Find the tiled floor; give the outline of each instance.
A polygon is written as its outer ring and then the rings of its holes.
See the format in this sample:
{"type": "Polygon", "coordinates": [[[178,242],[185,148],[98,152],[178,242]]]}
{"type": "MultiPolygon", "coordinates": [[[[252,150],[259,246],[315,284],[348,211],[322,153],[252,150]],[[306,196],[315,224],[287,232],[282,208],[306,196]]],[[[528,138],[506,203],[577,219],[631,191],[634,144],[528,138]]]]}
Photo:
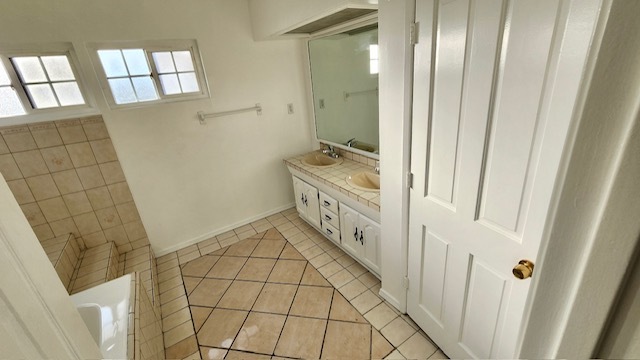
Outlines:
{"type": "Polygon", "coordinates": [[[405,359],[446,358],[416,325],[377,296],[380,286],[379,280],[332,243],[299,218],[294,208],[157,259],[166,353],[166,358],[240,359],[299,358],[338,358],[359,359],[378,358],[405,359]]]}

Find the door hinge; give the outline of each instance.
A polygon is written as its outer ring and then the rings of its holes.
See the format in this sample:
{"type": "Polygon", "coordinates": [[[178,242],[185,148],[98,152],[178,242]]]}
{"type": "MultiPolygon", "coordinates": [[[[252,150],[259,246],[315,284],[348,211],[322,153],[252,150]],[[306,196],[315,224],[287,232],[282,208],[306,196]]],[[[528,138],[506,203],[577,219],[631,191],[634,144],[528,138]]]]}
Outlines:
{"type": "Polygon", "coordinates": [[[402,281],[403,288],[408,290],[409,288],[409,279],[408,277],[404,277],[402,281]]]}
{"type": "Polygon", "coordinates": [[[413,173],[409,172],[407,172],[406,175],[406,184],[407,188],[412,189],[413,187],[413,180],[414,176],[413,173]]]}
{"type": "Polygon", "coordinates": [[[410,26],[409,41],[411,45],[414,45],[418,44],[419,38],[418,40],[419,32],[419,24],[420,23],[417,22],[410,24],[410,26]]]}

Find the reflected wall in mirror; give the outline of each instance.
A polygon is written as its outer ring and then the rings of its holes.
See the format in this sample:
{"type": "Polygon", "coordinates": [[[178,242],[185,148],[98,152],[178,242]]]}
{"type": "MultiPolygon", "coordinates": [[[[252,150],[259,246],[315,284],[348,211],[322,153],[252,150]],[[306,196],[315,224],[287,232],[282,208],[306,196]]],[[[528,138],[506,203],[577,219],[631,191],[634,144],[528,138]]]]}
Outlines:
{"type": "Polygon", "coordinates": [[[378,116],[378,35],[377,23],[368,26],[309,41],[309,48],[317,139],[377,154],[379,141],[378,116]]]}

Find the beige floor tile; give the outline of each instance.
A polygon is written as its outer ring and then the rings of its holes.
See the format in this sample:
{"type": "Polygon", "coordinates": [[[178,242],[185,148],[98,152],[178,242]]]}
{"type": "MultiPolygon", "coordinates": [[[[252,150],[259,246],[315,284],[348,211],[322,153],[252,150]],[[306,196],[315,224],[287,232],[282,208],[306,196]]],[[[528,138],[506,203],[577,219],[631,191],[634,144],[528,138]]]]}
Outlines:
{"type": "Polygon", "coordinates": [[[370,352],[371,336],[371,326],[368,324],[362,324],[333,321],[328,322],[322,353],[322,358],[335,359],[367,359],[371,358],[370,352]]]}
{"type": "Polygon", "coordinates": [[[352,281],[339,288],[340,293],[348,300],[351,300],[366,291],[368,288],[357,279],[352,281]]]}
{"type": "Polygon", "coordinates": [[[394,350],[393,352],[383,359],[388,360],[403,360],[407,359],[397,350],[394,350]]]}
{"type": "MultiPolygon", "coordinates": [[[[339,263],[341,266],[346,267],[350,266],[356,262],[350,255],[346,254],[345,254],[335,258],[335,261],[339,263]]],[[[331,256],[331,251],[330,251],[326,253],[331,256]]]]}
{"type": "Polygon", "coordinates": [[[303,318],[292,316],[288,316],[281,335],[273,355],[298,358],[315,359],[320,358],[322,345],[327,321],[319,319],[303,318]]]}
{"type": "Polygon", "coordinates": [[[172,252],[172,253],[167,254],[157,258],[157,265],[160,265],[168,261],[176,259],[177,261],[177,254],[176,252],[172,252]]]}
{"type": "Polygon", "coordinates": [[[159,293],[162,293],[168,290],[172,289],[177,286],[183,285],[183,281],[182,276],[178,275],[172,278],[165,281],[159,283],[159,293]]]}
{"type": "Polygon", "coordinates": [[[199,351],[197,351],[192,354],[182,359],[183,360],[201,360],[201,356],[199,351]]]}
{"type": "MultiPolygon", "coordinates": [[[[161,304],[165,304],[181,296],[185,296],[185,290],[183,286],[176,286],[176,287],[160,294],[160,302],[161,304]]],[[[78,286],[77,281],[75,286],[78,286]]]]}
{"type": "Polygon", "coordinates": [[[218,239],[219,243],[222,248],[225,248],[229,246],[239,242],[240,240],[237,235],[232,235],[234,236],[224,239],[218,239]]]}
{"type": "Polygon", "coordinates": [[[271,359],[271,356],[262,354],[257,354],[246,352],[239,351],[235,350],[230,350],[225,358],[225,359],[242,360],[267,360],[271,359]]]}
{"type": "Polygon", "coordinates": [[[383,302],[378,305],[365,314],[365,318],[377,329],[379,330],[381,329],[393,320],[398,317],[398,314],[388,305],[384,302],[383,302]]]}
{"type": "Polygon", "coordinates": [[[251,312],[247,318],[233,344],[232,349],[249,351],[259,353],[271,355],[273,352],[285,322],[286,316],[282,315],[259,313],[251,312]]]}
{"type": "Polygon", "coordinates": [[[194,334],[193,324],[190,322],[186,322],[164,333],[164,343],[166,349],[189,337],[194,334]]]}
{"type": "Polygon", "coordinates": [[[316,245],[304,250],[300,252],[306,259],[310,260],[324,253],[324,250],[319,247],[316,245]]]}
{"type": "Polygon", "coordinates": [[[219,309],[215,309],[201,328],[197,335],[198,341],[201,345],[228,349],[232,345],[233,341],[241,327],[247,316],[248,312],[236,310],[219,309]]]}
{"type": "Polygon", "coordinates": [[[203,255],[211,254],[212,253],[220,249],[221,247],[219,243],[215,240],[217,242],[212,244],[204,246],[199,246],[200,253],[203,255]]]}
{"type": "Polygon", "coordinates": [[[381,330],[382,335],[393,345],[396,347],[400,346],[401,344],[414,334],[417,332],[401,318],[397,317],[381,330]]]}
{"type": "Polygon", "coordinates": [[[328,254],[324,253],[308,261],[314,266],[314,267],[319,268],[325,265],[333,260],[328,254]]]}
{"type": "Polygon", "coordinates": [[[278,260],[275,265],[267,281],[271,283],[282,283],[299,284],[306,267],[307,262],[300,260],[278,260]]]}
{"type": "Polygon", "coordinates": [[[281,254],[280,255],[280,259],[297,260],[305,260],[305,259],[292,245],[287,243],[284,248],[281,254]]]}
{"type": "Polygon", "coordinates": [[[254,258],[249,258],[235,279],[240,280],[266,281],[274,266],[276,262],[276,259],[254,258]]]}
{"type": "Polygon", "coordinates": [[[239,242],[230,246],[224,256],[236,256],[247,257],[251,254],[258,244],[259,240],[247,239],[239,242]]]}
{"type": "Polygon", "coordinates": [[[227,354],[228,350],[226,349],[221,349],[202,346],[201,345],[200,350],[201,358],[204,360],[219,360],[224,359],[227,354]]]}
{"type": "Polygon", "coordinates": [[[286,243],[286,240],[261,240],[260,242],[251,255],[252,257],[273,258],[277,259],[280,255],[286,243]]]}
{"type": "Polygon", "coordinates": [[[276,229],[274,228],[270,228],[272,229],[267,230],[265,234],[262,239],[269,240],[283,240],[284,238],[280,232],[276,229]]]}
{"type": "Polygon", "coordinates": [[[317,269],[325,278],[328,278],[343,269],[343,267],[336,262],[332,261],[317,269]]]}
{"type": "Polygon", "coordinates": [[[394,349],[393,345],[390,344],[376,329],[372,329],[371,348],[371,359],[382,359],[391,353],[394,349]]]}
{"type": "Polygon", "coordinates": [[[328,317],[334,290],[332,288],[309,286],[300,286],[298,290],[290,310],[290,315],[320,318],[326,319],[328,317]]]}
{"type": "Polygon", "coordinates": [[[196,249],[196,250],[190,253],[183,255],[178,255],[178,259],[180,264],[185,264],[200,257],[201,255],[199,251],[199,250],[196,249]]]}
{"type": "Polygon", "coordinates": [[[261,291],[264,283],[260,282],[242,281],[236,280],[231,284],[224,295],[215,307],[240,310],[250,310],[261,291]]]}
{"type": "Polygon", "coordinates": [[[208,307],[203,307],[191,306],[190,308],[192,316],[192,319],[196,333],[198,332],[211,313],[213,309],[208,307]]]}
{"type": "Polygon", "coordinates": [[[158,264],[157,263],[157,268],[158,274],[162,274],[164,272],[168,270],[171,270],[179,267],[179,263],[177,257],[176,258],[172,258],[163,262],[164,263],[158,264]]]}
{"type": "Polygon", "coordinates": [[[348,267],[347,268],[348,271],[352,273],[355,277],[359,277],[369,271],[368,270],[360,264],[356,262],[348,267]]]}
{"type": "Polygon", "coordinates": [[[252,311],[256,311],[280,314],[287,314],[290,308],[297,290],[297,285],[279,284],[274,284],[266,283],[253,307],[252,311]]]}
{"type": "Polygon", "coordinates": [[[166,316],[162,319],[162,328],[164,332],[166,332],[187,321],[191,321],[191,313],[189,308],[186,307],[170,315],[166,316]]]}
{"type": "Polygon", "coordinates": [[[369,272],[367,272],[357,278],[368,288],[370,288],[373,286],[380,283],[380,281],[377,277],[369,272]]]}
{"type": "Polygon", "coordinates": [[[294,244],[295,243],[292,243],[295,249],[296,249],[300,252],[302,252],[307,249],[311,247],[315,246],[315,244],[312,240],[307,238],[307,239],[304,240],[294,244]]]}
{"type": "Polygon", "coordinates": [[[232,257],[222,256],[216,263],[206,276],[208,278],[234,279],[244,265],[247,259],[246,257],[232,257]]]}
{"type": "Polygon", "coordinates": [[[161,312],[163,316],[167,316],[183,308],[188,306],[189,304],[186,296],[184,296],[176,299],[166,304],[162,304],[161,307],[161,312]]]}
{"type": "Polygon", "coordinates": [[[189,262],[182,267],[182,276],[204,277],[211,269],[220,258],[219,256],[214,256],[206,255],[199,258],[189,262]]]}
{"type": "Polygon", "coordinates": [[[437,359],[441,360],[444,359],[449,359],[446,354],[443,353],[441,349],[439,349],[428,359],[437,359]]]}
{"type": "Polygon", "coordinates": [[[383,301],[369,290],[351,300],[352,305],[357,309],[360,313],[365,314],[370,310],[383,301]]]}
{"type": "Polygon", "coordinates": [[[197,286],[202,280],[204,278],[198,277],[186,277],[186,275],[183,279],[184,283],[184,285],[187,295],[190,295],[197,286]]]}
{"type": "Polygon", "coordinates": [[[288,239],[287,239],[290,244],[295,245],[302,242],[309,239],[308,238],[304,233],[299,233],[288,239]]]}
{"type": "Polygon", "coordinates": [[[363,323],[368,323],[365,319],[344,297],[339,293],[335,290],[334,294],[331,308],[329,318],[331,320],[338,320],[343,321],[363,323]]]}
{"type": "Polygon", "coordinates": [[[437,351],[437,347],[422,335],[420,333],[416,333],[402,344],[398,348],[401,354],[407,358],[412,359],[424,359],[428,358],[432,355],[437,351]]]}
{"type": "Polygon", "coordinates": [[[300,283],[301,285],[305,285],[322,286],[329,287],[331,286],[327,280],[311,265],[307,265],[304,273],[300,283]]]}
{"type": "Polygon", "coordinates": [[[193,335],[165,349],[165,359],[182,359],[188,356],[198,350],[198,346],[196,337],[197,336],[193,335]]]}
{"type": "Polygon", "coordinates": [[[198,251],[197,244],[195,244],[181,249],[177,251],[178,259],[181,255],[182,256],[186,255],[195,251],[198,251]]]}
{"type": "Polygon", "coordinates": [[[231,280],[213,279],[204,278],[201,282],[191,293],[188,298],[190,305],[214,307],[222,297],[227,289],[231,285],[231,280]]]}
{"type": "Polygon", "coordinates": [[[339,288],[346,284],[355,279],[355,278],[347,269],[343,269],[335,274],[328,278],[328,280],[335,288],[339,288]]]}

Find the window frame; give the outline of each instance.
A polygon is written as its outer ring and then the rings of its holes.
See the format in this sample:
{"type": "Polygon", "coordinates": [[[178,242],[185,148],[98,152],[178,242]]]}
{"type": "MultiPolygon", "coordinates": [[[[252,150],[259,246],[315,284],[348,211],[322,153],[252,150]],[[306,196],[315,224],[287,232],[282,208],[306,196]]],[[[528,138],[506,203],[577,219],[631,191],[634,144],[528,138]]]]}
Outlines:
{"type": "Polygon", "coordinates": [[[107,103],[111,109],[118,109],[146,107],[164,103],[204,99],[210,98],[209,88],[200,52],[196,40],[146,40],[144,41],[120,41],[93,43],[87,44],[92,64],[97,75],[99,84],[107,103]],[[138,101],[133,103],[117,104],[98,54],[98,50],[116,50],[137,49],[142,49],[146,56],[151,73],[150,75],[156,88],[159,98],[155,100],[143,101],[138,101]],[[154,52],[163,52],[166,51],[190,51],[200,92],[195,92],[168,95],[164,94],[157,69],[152,54],[154,52]]]}
{"type": "MultiPolygon", "coordinates": [[[[16,92],[26,114],[0,118],[0,125],[9,125],[47,121],[66,118],[96,114],[94,99],[84,78],[79,61],[72,43],[48,43],[46,44],[36,44],[9,46],[0,46],[0,61],[7,71],[11,82],[11,86],[16,92]],[[29,83],[23,83],[18,72],[11,59],[15,57],[23,57],[62,56],[66,56],[81,94],[84,100],[84,104],[62,106],[43,108],[36,108],[32,103],[25,87],[29,83]]],[[[53,85],[54,81],[47,81],[46,83],[53,85]]]]}

